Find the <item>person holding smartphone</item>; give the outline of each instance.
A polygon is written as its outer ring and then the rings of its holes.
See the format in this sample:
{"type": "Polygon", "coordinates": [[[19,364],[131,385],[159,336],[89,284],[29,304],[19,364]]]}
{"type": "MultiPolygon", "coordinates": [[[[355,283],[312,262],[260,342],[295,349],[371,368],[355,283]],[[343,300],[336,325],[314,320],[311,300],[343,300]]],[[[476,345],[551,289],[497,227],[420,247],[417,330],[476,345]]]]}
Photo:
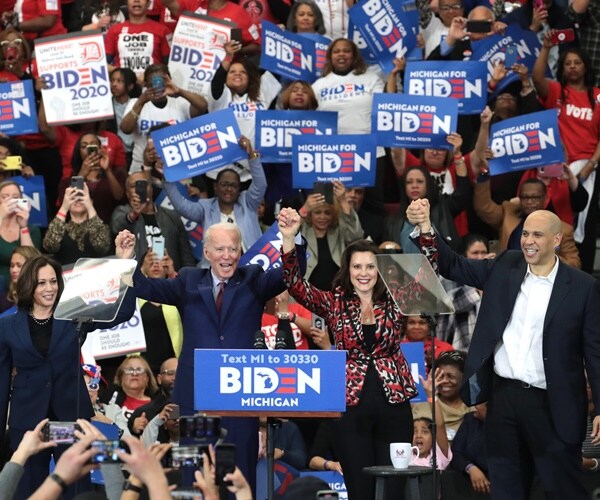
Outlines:
{"type": "Polygon", "coordinates": [[[45,251],[52,254],[62,265],[73,264],[80,258],[96,258],[105,256],[110,253],[111,241],[111,234],[108,225],[103,222],[97,214],[87,184],[82,182],[82,189],[74,186],[66,189],[61,206],[54,219],[50,222],[43,240],[43,247],[45,251]]]}
{"type": "Polygon", "coordinates": [[[164,240],[164,251],[172,260],[175,271],[179,271],[181,267],[192,266],[196,264],[185,228],[178,213],[173,210],[160,206],[156,206],[153,201],[153,187],[147,172],[138,171],[128,176],[126,183],[126,192],[129,204],[119,206],[113,211],[110,226],[115,235],[125,228],[137,235],[136,254],[137,261],[142,262],[147,252],[153,248],[154,238],[161,236],[164,240]]]}
{"type": "MultiPolygon", "coordinates": [[[[595,86],[594,70],[587,55],[578,48],[569,48],[561,54],[558,64],[556,81],[547,79],[545,73],[550,51],[555,44],[552,29],[545,34],[543,44],[532,72],[532,79],[541,103],[547,109],[559,108],[558,122],[561,138],[567,153],[567,163],[589,195],[587,205],[579,212],[574,237],[578,245],[583,270],[592,273],[595,255],[596,223],[598,215],[598,182],[595,170],[600,159],[600,106],[597,105],[600,94],[600,88],[595,86]]],[[[574,218],[572,213],[570,219],[559,213],[560,218],[571,225],[574,218]]],[[[568,202],[564,204],[567,211],[571,208],[568,202]]]]}
{"type": "Polygon", "coordinates": [[[303,219],[302,232],[307,241],[309,252],[306,275],[309,282],[322,290],[329,290],[334,277],[340,268],[342,254],[346,246],[351,242],[363,237],[363,230],[357,214],[348,201],[346,188],[339,180],[332,183],[317,184],[313,192],[309,194],[299,213],[303,219]]]}

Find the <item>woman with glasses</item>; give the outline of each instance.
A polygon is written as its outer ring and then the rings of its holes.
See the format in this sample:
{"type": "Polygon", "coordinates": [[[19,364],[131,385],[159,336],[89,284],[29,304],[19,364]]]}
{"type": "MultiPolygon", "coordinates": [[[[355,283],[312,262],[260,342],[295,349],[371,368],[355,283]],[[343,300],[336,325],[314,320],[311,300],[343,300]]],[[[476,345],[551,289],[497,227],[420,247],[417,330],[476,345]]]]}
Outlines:
{"type": "Polygon", "coordinates": [[[420,36],[424,39],[424,58],[426,59],[430,54],[440,43],[443,37],[447,35],[450,26],[453,19],[457,17],[463,17],[465,13],[462,0],[438,0],[437,16],[432,8],[431,3],[427,0],[417,0],[416,4],[419,11],[420,36]]]}
{"type": "MultiPolygon", "coordinates": [[[[0,439],[4,437],[8,418],[8,434],[11,448],[15,450],[26,432],[33,429],[39,421],[48,418],[52,421],[74,421],[78,418],[91,418],[94,414],[83,379],[84,374],[80,364],[80,351],[75,322],[54,318],[54,311],[64,288],[61,267],[56,261],[46,256],[40,256],[25,262],[17,281],[16,290],[18,309],[16,313],[0,319],[0,439]],[[13,380],[11,375],[13,368],[16,373],[13,380]],[[10,402],[10,417],[7,411],[10,402]]],[[[27,498],[47,477],[51,455],[58,459],[66,447],[60,446],[44,451],[30,458],[26,465],[16,498],[27,498]]],[[[109,328],[129,319],[133,314],[135,306],[135,294],[127,292],[116,319],[110,323],[91,323],[90,329],[109,328]]]]}
{"type": "MultiPolygon", "coordinates": [[[[118,368],[113,381],[117,387],[110,401],[111,404],[115,404],[119,406],[126,420],[128,421],[134,410],[146,404],[151,401],[152,397],[158,390],[158,385],[149,365],[141,355],[137,354],[126,357],[118,368]]],[[[146,416],[142,415],[134,420],[132,427],[133,432],[137,434],[141,434],[148,423],[146,416]]]]}

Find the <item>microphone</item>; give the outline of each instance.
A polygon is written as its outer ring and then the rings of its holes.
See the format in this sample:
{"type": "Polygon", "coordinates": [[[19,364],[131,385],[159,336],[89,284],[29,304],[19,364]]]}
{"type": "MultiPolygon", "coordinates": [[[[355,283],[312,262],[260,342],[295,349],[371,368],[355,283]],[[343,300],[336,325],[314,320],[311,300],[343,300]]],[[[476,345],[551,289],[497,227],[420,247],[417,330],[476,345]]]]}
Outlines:
{"type": "Polygon", "coordinates": [[[267,348],[264,332],[261,330],[257,330],[254,337],[253,348],[253,349],[266,350],[267,348]]]}
{"type": "Polygon", "coordinates": [[[282,330],[277,330],[275,341],[275,350],[283,350],[287,349],[286,333],[282,330]]]}

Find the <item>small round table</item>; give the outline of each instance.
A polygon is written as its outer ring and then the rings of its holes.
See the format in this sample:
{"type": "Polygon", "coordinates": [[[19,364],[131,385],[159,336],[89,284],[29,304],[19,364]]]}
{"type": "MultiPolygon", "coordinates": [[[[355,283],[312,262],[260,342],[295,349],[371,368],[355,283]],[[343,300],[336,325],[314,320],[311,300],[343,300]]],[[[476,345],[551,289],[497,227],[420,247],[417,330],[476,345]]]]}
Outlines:
{"type": "Polygon", "coordinates": [[[432,474],[432,468],[424,466],[409,466],[408,469],[397,469],[392,466],[372,466],[363,468],[363,473],[368,475],[375,476],[376,483],[375,500],[384,500],[385,496],[385,482],[388,477],[408,477],[406,490],[408,493],[406,500],[420,500],[419,485],[419,477],[432,474]]]}

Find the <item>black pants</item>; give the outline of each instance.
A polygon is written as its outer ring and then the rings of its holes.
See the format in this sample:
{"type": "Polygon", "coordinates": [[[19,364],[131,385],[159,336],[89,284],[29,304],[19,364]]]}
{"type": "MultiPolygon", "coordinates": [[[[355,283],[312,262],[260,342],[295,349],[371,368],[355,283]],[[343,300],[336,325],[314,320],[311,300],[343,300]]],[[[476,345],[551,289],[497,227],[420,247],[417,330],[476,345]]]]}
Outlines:
{"type": "Polygon", "coordinates": [[[534,388],[524,389],[519,382],[495,377],[494,389],[488,405],[486,421],[486,439],[492,496],[493,499],[528,500],[534,473],[538,476],[547,499],[572,500],[588,499],[589,495],[583,486],[581,443],[576,445],[565,443],[557,434],[550,412],[547,391],[534,388]]]}
{"type": "MultiPolygon", "coordinates": [[[[392,442],[412,442],[413,432],[413,423],[411,407],[408,402],[393,405],[388,403],[380,387],[376,390],[365,390],[357,406],[348,407],[340,422],[341,440],[340,459],[349,500],[369,500],[375,498],[374,478],[361,472],[364,467],[376,465],[391,465],[388,445],[392,442]]],[[[402,499],[405,481],[388,479],[386,483],[386,498],[402,499]]]]}

